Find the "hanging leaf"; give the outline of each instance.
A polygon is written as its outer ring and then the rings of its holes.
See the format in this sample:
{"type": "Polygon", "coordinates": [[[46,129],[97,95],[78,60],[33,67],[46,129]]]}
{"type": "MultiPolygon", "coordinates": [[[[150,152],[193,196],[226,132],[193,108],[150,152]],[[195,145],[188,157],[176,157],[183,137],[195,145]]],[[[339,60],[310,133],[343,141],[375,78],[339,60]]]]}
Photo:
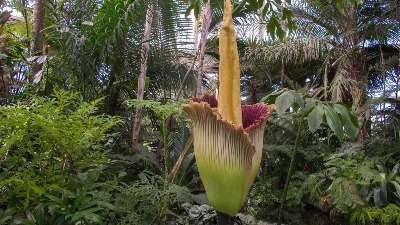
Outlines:
{"type": "Polygon", "coordinates": [[[292,93],[294,97],[294,101],[296,104],[297,108],[304,108],[304,104],[303,95],[301,93],[293,91],[290,92],[292,93]]]}
{"type": "Polygon", "coordinates": [[[330,105],[324,104],[323,106],[326,117],[327,123],[331,130],[335,133],[338,138],[340,142],[342,142],[344,138],[344,135],[343,126],[339,116],[335,111],[330,105]]]}
{"type": "Polygon", "coordinates": [[[317,100],[313,98],[306,98],[305,101],[305,112],[307,113],[315,107],[316,105],[317,100]]]}
{"type": "Polygon", "coordinates": [[[249,3],[250,9],[250,10],[255,11],[257,11],[259,9],[259,5],[257,0],[247,0],[247,3],[249,3]]]}
{"type": "Polygon", "coordinates": [[[278,21],[274,15],[271,15],[270,19],[267,25],[267,29],[268,33],[270,33],[272,38],[275,39],[275,32],[278,25],[279,27],[279,23],[278,21]]]}
{"type": "Polygon", "coordinates": [[[295,98],[292,91],[287,91],[285,92],[279,96],[277,98],[275,103],[277,108],[276,109],[278,115],[282,115],[289,107],[293,105],[295,98]]]}
{"type": "Polygon", "coordinates": [[[275,104],[276,102],[277,97],[278,97],[283,93],[286,91],[289,91],[286,89],[280,89],[282,90],[275,91],[272,93],[264,97],[259,101],[262,102],[263,102],[267,104],[275,104]]]}
{"type": "Polygon", "coordinates": [[[350,112],[348,108],[345,106],[341,104],[338,103],[333,105],[335,111],[340,114],[344,128],[345,131],[349,137],[353,140],[357,138],[359,130],[358,128],[358,124],[357,120],[354,121],[350,112]]]}
{"type": "Polygon", "coordinates": [[[321,105],[317,105],[310,113],[308,117],[308,121],[309,129],[311,132],[315,132],[321,125],[323,121],[324,111],[321,105]]]}
{"type": "Polygon", "coordinates": [[[339,11],[340,11],[343,15],[345,10],[344,7],[345,9],[344,0],[336,0],[336,5],[339,11]]]}

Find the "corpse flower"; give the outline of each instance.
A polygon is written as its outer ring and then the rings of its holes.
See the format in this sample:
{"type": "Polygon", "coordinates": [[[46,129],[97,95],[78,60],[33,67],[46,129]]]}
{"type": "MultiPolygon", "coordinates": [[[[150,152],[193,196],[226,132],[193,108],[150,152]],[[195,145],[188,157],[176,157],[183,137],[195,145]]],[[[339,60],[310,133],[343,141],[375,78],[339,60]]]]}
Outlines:
{"type": "Polygon", "coordinates": [[[206,94],[192,98],[190,103],[181,107],[190,117],[193,125],[194,149],[197,166],[201,177],[210,203],[216,211],[234,217],[241,207],[257,174],[261,162],[264,128],[271,109],[270,107],[264,104],[260,104],[241,106],[240,89],[240,79],[239,60],[235,33],[232,18],[232,12],[230,0],[225,0],[223,21],[220,31],[220,47],[219,86],[218,102],[214,95],[206,94]]]}

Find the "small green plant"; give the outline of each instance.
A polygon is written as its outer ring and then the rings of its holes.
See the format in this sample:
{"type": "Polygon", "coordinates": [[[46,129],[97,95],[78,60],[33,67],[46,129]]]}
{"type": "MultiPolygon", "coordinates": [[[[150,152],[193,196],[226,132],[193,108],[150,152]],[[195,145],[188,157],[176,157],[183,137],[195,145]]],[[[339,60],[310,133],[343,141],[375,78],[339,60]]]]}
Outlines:
{"type": "Polygon", "coordinates": [[[18,208],[22,206],[26,208],[33,202],[37,203],[46,200],[45,195],[56,186],[61,187],[66,184],[66,178],[70,175],[76,175],[84,172],[91,168],[100,166],[111,162],[106,156],[108,152],[104,145],[108,140],[113,138],[115,134],[107,133],[110,128],[122,122],[119,118],[99,115],[97,106],[101,101],[101,99],[91,102],[83,102],[79,94],[61,90],[54,92],[52,98],[32,97],[25,102],[17,102],[13,105],[0,107],[0,113],[2,117],[0,121],[0,194],[0,206],[13,207],[18,208]]]}
{"type": "Polygon", "coordinates": [[[372,196],[374,203],[375,207],[381,208],[385,206],[389,203],[395,203],[396,200],[400,200],[399,196],[400,192],[400,177],[398,176],[399,168],[400,164],[398,162],[389,172],[385,165],[386,164],[379,160],[376,166],[381,179],[379,180],[378,185],[374,183],[364,185],[362,190],[364,191],[364,195],[366,195],[367,199],[372,196]]]}
{"type": "Polygon", "coordinates": [[[361,187],[367,184],[380,182],[381,178],[378,172],[375,168],[374,160],[365,160],[363,154],[357,150],[357,152],[333,154],[326,159],[325,169],[316,173],[309,175],[308,177],[302,185],[299,192],[300,196],[308,194],[309,200],[315,204],[322,204],[329,210],[333,209],[339,212],[346,213],[350,212],[355,209],[364,206],[368,203],[368,197],[363,194],[361,187]]]}
{"type": "Polygon", "coordinates": [[[46,210],[44,204],[38,204],[33,210],[27,209],[23,217],[19,216],[19,218],[14,219],[11,224],[16,225],[16,224],[31,225],[65,225],[69,224],[65,221],[65,219],[63,215],[49,215],[46,210]]]}
{"type": "Polygon", "coordinates": [[[371,207],[366,207],[360,208],[353,212],[350,219],[352,223],[365,225],[369,224],[373,225],[378,224],[382,224],[386,225],[393,224],[400,224],[400,207],[396,205],[392,204],[390,204],[383,208],[371,207]]]}
{"type": "Polygon", "coordinates": [[[59,215],[63,215],[65,220],[65,224],[74,224],[78,222],[81,224],[103,224],[103,217],[107,216],[107,211],[114,211],[114,206],[110,204],[112,193],[112,188],[106,183],[100,181],[99,178],[101,171],[100,169],[94,169],[79,175],[69,175],[66,187],[55,188],[53,191],[46,195],[49,200],[50,201],[46,204],[51,215],[58,217],[59,215]]]}
{"type": "Polygon", "coordinates": [[[168,218],[177,218],[180,216],[175,212],[179,211],[181,205],[192,201],[190,194],[188,189],[177,185],[168,183],[165,179],[157,175],[146,173],[141,173],[139,176],[139,180],[130,185],[127,184],[117,187],[117,192],[115,202],[116,210],[121,217],[121,224],[159,224],[168,220],[168,218]]]}
{"type": "Polygon", "coordinates": [[[10,224],[10,223],[13,219],[14,216],[16,212],[16,209],[11,207],[9,208],[5,209],[7,210],[0,209],[0,225],[3,225],[10,224]]]}
{"type": "Polygon", "coordinates": [[[112,195],[113,188],[116,184],[116,180],[113,182],[103,182],[100,177],[102,170],[98,169],[94,169],[78,175],[71,175],[67,177],[66,185],[62,187],[55,187],[46,194],[47,200],[33,207],[27,208],[25,214],[19,215],[13,220],[13,224],[42,225],[64,225],[87,224],[104,224],[105,221],[112,221],[111,215],[114,209],[114,206],[110,204],[112,195]]]}
{"type": "MultiPolygon", "coordinates": [[[[176,132],[172,132],[166,129],[173,115],[178,117],[182,115],[182,111],[180,109],[181,101],[171,101],[164,104],[163,103],[150,100],[140,100],[135,99],[126,101],[128,107],[140,106],[149,109],[156,114],[161,121],[161,134],[164,145],[164,169],[165,179],[172,183],[187,184],[193,181],[188,179],[188,175],[195,162],[193,154],[188,154],[191,149],[191,145],[193,138],[190,134],[189,130],[186,126],[182,126],[180,130],[176,132]]],[[[162,169],[155,155],[148,151],[147,148],[137,148],[139,154],[135,154],[132,160],[141,160],[151,164],[154,168],[162,169]]]]}

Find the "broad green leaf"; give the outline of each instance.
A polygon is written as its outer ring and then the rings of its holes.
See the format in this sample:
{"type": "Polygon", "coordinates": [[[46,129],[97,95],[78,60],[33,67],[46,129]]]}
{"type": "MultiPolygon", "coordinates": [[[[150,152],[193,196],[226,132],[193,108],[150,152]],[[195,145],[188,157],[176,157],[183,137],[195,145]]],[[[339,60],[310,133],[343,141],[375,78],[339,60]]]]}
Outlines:
{"type": "Polygon", "coordinates": [[[24,219],[18,218],[14,220],[13,223],[13,224],[17,224],[30,225],[36,225],[36,223],[28,219],[24,219]]]}
{"type": "Polygon", "coordinates": [[[24,208],[27,208],[29,204],[30,200],[30,190],[29,188],[26,192],[26,196],[25,200],[23,204],[24,208]]]}
{"type": "Polygon", "coordinates": [[[343,14],[344,14],[344,9],[345,5],[344,4],[344,0],[336,0],[336,5],[339,11],[343,14]]]}
{"type": "Polygon", "coordinates": [[[336,112],[340,114],[341,116],[342,122],[344,126],[344,129],[348,136],[353,140],[357,138],[359,130],[357,121],[354,121],[350,112],[348,108],[345,106],[341,104],[334,104],[333,106],[336,112]]]}
{"type": "Polygon", "coordinates": [[[387,185],[387,180],[386,173],[382,173],[380,174],[382,177],[382,181],[380,185],[380,189],[381,203],[385,205],[387,204],[387,194],[388,192],[387,187],[386,183],[387,185]]]}
{"type": "Polygon", "coordinates": [[[310,110],[314,108],[316,105],[317,100],[313,98],[306,98],[305,101],[305,111],[306,113],[310,112],[310,110]]]}
{"type": "Polygon", "coordinates": [[[342,123],[338,115],[330,105],[324,104],[323,107],[325,116],[326,116],[327,123],[331,130],[335,133],[338,138],[340,142],[342,142],[344,138],[344,134],[343,127],[342,123]]]}
{"type": "Polygon", "coordinates": [[[50,213],[59,212],[57,213],[66,214],[69,213],[65,211],[65,207],[63,205],[52,203],[51,202],[48,206],[48,209],[50,213]],[[62,212],[64,213],[61,213],[62,212]]]}
{"type": "Polygon", "coordinates": [[[249,3],[249,5],[251,9],[251,10],[256,11],[257,11],[259,7],[257,6],[259,6],[257,0],[247,0],[247,3],[249,3]]]}
{"type": "Polygon", "coordinates": [[[388,179],[388,181],[390,181],[397,175],[399,168],[400,164],[398,162],[393,168],[390,173],[388,179]]]}
{"type": "Polygon", "coordinates": [[[381,207],[381,202],[380,193],[380,189],[379,187],[375,187],[374,189],[374,193],[373,195],[375,207],[381,207]]]}
{"type": "MultiPolygon", "coordinates": [[[[12,216],[4,216],[6,217],[1,217],[0,221],[0,225],[1,223],[4,224],[5,224],[5,222],[12,219],[14,217],[12,216]]],[[[1,214],[0,216],[2,216],[1,214]]]]}
{"type": "Polygon", "coordinates": [[[272,93],[262,98],[260,101],[268,104],[276,104],[276,101],[277,97],[278,97],[283,93],[289,90],[287,89],[283,89],[281,90],[275,91],[272,93]]]}
{"type": "Polygon", "coordinates": [[[393,191],[393,192],[400,200],[400,184],[398,182],[394,181],[390,181],[394,186],[396,190],[397,191],[393,191]]]}
{"type": "Polygon", "coordinates": [[[293,94],[292,91],[287,91],[285,92],[279,96],[277,98],[275,103],[277,108],[276,109],[277,113],[280,115],[282,115],[289,107],[293,105],[295,99],[293,94]]]}
{"type": "Polygon", "coordinates": [[[41,187],[38,186],[37,187],[35,183],[30,181],[29,184],[30,182],[30,189],[31,187],[34,191],[35,192],[40,196],[44,194],[45,193],[45,189],[41,187]]]}
{"type": "Polygon", "coordinates": [[[265,5],[262,12],[262,17],[265,17],[269,11],[269,10],[271,7],[271,3],[269,3],[265,4],[265,5]]]}
{"type": "MultiPolygon", "coordinates": [[[[188,17],[190,15],[191,11],[192,9],[193,11],[194,6],[192,3],[187,9],[185,13],[185,17],[188,17]]],[[[197,16],[199,15],[194,15],[196,18],[197,20],[197,16]]]]}
{"type": "Polygon", "coordinates": [[[278,21],[274,15],[271,15],[270,19],[267,25],[267,29],[268,33],[270,33],[272,38],[275,39],[275,32],[278,25],[279,27],[279,23],[278,21]]]}
{"type": "Polygon", "coordinates": [[[303,96],[302,94],[295,91],[291,91],[292,95],[293,93],[295,103],[299,106],[298,107],[304,108],[304,103],[303,96]]]}
{"type": "Polygon", "coordinates": [[[193,7],[195,17],[198,18],[198,17],[200,13],[200,8],[199,4],[195,4],[193,7]]]}
{"type": "Polygon", "coordinates": [[[74,214],[71,220],[71,222],[81,219],[83,217],[87,217],[85,216],[91,215],[93,214],[94,216],[93,212],[95,212],[101,210],[101,208],[92,208],[90,209],[85,210],[81,211],[80,211],[74,214]]]}
{"type": "Polygon", "coordinates": [[[279,23],[276,27],[276,33],[279,39],[279,40],[283,40],[283,37],[284,39],[286,33],[285,32],[282,28],[282,27],[279,23]]]}
{"type": "Polygon", "coordinates": [[[103,201],[95,201],[93,202],[99,206],[102,206],[112,210],[115,208],[113,205],[107,202],[103,201]]]}
{"type": "MultiPolygon", "coordinates": [[[[145,85],[144,90],[146,91],[148,88],[150,83],[150,79],[151,78],[147,77],[145,79],[145,85]]],[[[136,87],[138,86],[138,78],[134,78],[133,81],[132,85],[136,87]]]]}
{"type": "Polygon", "coordinates": [[[315,132],[321,125],[323,121],[324,111],[320,105],[317,105],[311,112],[308,117],[308,121],[309,129],[311,132],[315,132]]]}
{"type": "Polygon", "coordinates": [[[84,217],[87,219],[92,221],[98,224],[102,224],[103,223],[100,216],[96,214],[92,213],[86,213],[84,217]]]}

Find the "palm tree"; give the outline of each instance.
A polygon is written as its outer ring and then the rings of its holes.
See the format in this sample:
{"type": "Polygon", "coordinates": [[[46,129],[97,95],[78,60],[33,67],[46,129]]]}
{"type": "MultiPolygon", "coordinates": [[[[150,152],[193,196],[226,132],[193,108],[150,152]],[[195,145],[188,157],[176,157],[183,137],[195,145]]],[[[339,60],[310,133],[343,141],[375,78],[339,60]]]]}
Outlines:
{"type": "MultiPolygon", "coordinates": [[[[261,46],[247,49],[245,58],[255,64],[270,65],[278,65],[280,61],[284,61],[286,65],[302,65],[306,62],[317,62],[320,66],[319,72],[303,77],[310,79],[313,84],[323,86],[322,91],[328,92],[321,95],[333,100],[353,105],[354,111],[360,116],[364,116],[366,99],[365,87],[371,63],[371,57],[376,62],[380,60],[378,56],[382,55],[384,59],[393,58],[394,53],[386,52],[371,54],[371,50],[376,46],[390,45],[395,40],[399,41],[395,31],[399,29],[399,21],[395,19],[393,11],[396,6],[394,1],[365,1],[361,4],[351,1],[343,1],[343,5],[338,6],[335,2],[321,0],[319,1],[298,1],[291,9],[294,15],[294,21],[297,27],[288,40],[282,43],[275,43],[271,45],[261,46]],[[328,90],[328,81],[331,85],[328,90]]],[[[366,137],[365,133],[360,135],[361,138],[366,137]]]]}

